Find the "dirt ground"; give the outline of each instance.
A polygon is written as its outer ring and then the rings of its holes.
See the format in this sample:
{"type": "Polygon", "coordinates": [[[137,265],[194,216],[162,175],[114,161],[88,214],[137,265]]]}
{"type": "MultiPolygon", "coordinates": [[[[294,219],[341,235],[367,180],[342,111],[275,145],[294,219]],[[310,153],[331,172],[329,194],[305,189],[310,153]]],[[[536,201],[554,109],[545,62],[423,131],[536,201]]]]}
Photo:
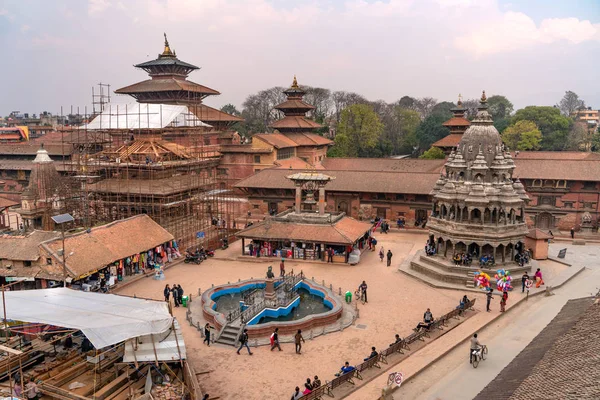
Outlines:
{"type": "MultiPolygon", "coordinates": [[[[250,357],[247,352],[237,355],[234,348],[215,345],[208,347],[202,344],[200,334],[195,328],[191,328],[185,319],[185,308],[175,308],[175,315],[182,324],[188,356],[197,372],[212,371],[200,377],[201,387],[213,397],[218,396],[222,399],[289,399],[296,385],[302,387],[307,377],[318,375],[322,382],[331,380],[345,361],[355,364],[361,362],[370,352],[371,345],[381,349],[393,342],[395,332],[406,337],[421,318],[426,308],[430,307],[434,316],[444,314],[456,306],[463,294],[459,291],[434,289],[397,271],[397,267],[404,259],[422,247],[427,235],[394,232],[388,235],[378,235],[378,249],[382,246],[393,253],[392,266],[387,268],[385,261],[380,262],[377,252],[364,253],[360,264],[355,266],[320,263],[287,262],[286,270],[302,271],[307,275],[334,287],[354,291],[364,279],[368,285],[368,303],[360,306],[360,316],[355,325],[340,332],[322,336],[305,342],[302,355],[296,355],[292,344],[282,344],[283,352],[270,351],[268,347],[253,349],[254,355],[250,357]]],[[[236,241],[227,251],[218,251],[216,258],[205,261],[201,265],[181,264],[165,271],[166,280],[143,279],[122,289],[119,293],[162,300],[164,284],[181,284],[187,294],[191,293],[196,297],[199,287],[203,290],[211,286],[265,275],[268,266],[273,264],[274,270],[278,269],[279,259],[257,263],[223,260],[218,257],[234,257],[240,254],[241,244],[236,241]]]]}

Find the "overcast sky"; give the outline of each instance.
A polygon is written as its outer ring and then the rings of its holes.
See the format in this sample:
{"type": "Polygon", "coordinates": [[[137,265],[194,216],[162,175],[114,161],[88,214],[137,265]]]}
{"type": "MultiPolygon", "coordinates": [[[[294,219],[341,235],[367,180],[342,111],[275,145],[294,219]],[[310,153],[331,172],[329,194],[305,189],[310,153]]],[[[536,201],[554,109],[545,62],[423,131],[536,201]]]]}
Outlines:
{"type": "MultiPolygon", "coordinates": [[[[600,0],[314,0],[0,0],[0,77],[0,116],[14,110],[35,113],[45,110],[57,112],[91,104],[91,87],[99,82],[110,83],[112,90],[146,79],[146,74],[131,65],[154,58],[162,51],[164,31],[180,59],[203,68],[192,73],[189,79],[222,92],[206,103],[218,107],[231,102],[239,108],[247,95],[271,86],[289,86],[295,73],[301,84],[358,92],[372,100],[394,101],[405,95],[455,101],[460,92],[464,98],[478,98],[483,88],[489,94],[504,94],[519,108],[528,105],[554,105],[567,90],[574,90],[594,108],[600,108],[600,0]]],[[[122,95],[112,100],[121,103],[132,101],[122,95]]]]}

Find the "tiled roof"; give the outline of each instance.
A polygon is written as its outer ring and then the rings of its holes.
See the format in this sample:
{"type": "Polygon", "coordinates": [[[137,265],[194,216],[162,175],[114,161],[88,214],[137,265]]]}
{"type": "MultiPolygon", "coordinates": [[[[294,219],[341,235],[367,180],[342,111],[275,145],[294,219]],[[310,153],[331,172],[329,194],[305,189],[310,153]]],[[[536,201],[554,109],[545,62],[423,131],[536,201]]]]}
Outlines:
{"type": "MultiPolygon", "coordinates": [[[[19,143],[15,144],[0,144],[0,156],[4,154],[19,155],[31,155],[35,156],[40,148],[40,144],[36,143],[28,143],[26,144],[19,143]]],[[[62,146],[62,144],[49,144],[44,146],[44,148],[48,153],[51,157],[54,156],[70,155],[72,152],[72,146],[62,146]]]]}
{"type": "Polygon", "coordinates": [[[334,224],[324,224],[290,223],[268,219],[237,233],[238,237],[263,240],[289,240],[303,242],[309,242],[344,245],[350,245],[360,238],[371,228],[371,224],[358,221],[349,217],[345,217],[334,224]]]}
{"type": "MultiPolygon", "coordinates": [[[[429,194],[439,177],[439,173],[415,173],[380,171],[367,171],[333,170],[327,168],[318,172],[337,178],[327,184],[326,192],[356,192],[379,193],[429,194]]],[[[265,169],[239,182],[235,186],[241,188],[290,189],[294,189],[294,185],[287,177],[290,173],[289,169],[265,169]]]]}
{"type": "Polygon", "coordinates": [[[233,122],[244,121],[244,119],[224,112],[206,105],[201,104],[199,105],[193,105],[189,106],[190,112],[194,114],[202,121],[207,123],[216,122],[233,122]]]}
{"type": "Polygon", "coordinates": [[[279,149],[284,148],[297,147],[298,145],[297,143],[287,137],[287,136],[280,133],[266,133],[262,134],[256,134],[253,136],[253,140],[256,138],[274,147],[279,149]]]}
{"type": "Polygon", "coordinates": [[[10,207],[15,205],[19,205],[20,203],[4,197],[0,197],[0,211],[4,209],[5,208],[10,207]]]}
{"type": "Polygon", "coordinates": [[[530,230],[526,236],[527,237],[533,239],[552,239],[552,236],[541,230],[537,228],[535,228],[530,230]]]}
{"type": "MultiPolygon", "coordinates": [[[[73,278],[98,270],[119,260],[153,248],[173,239],[172,235],[146,215],[140,215],[113,222],[109,224],[91,229],[90,233],[82,232],[65,238],[65,248],[68,255],[66,262],[69,274],[73,278]]],[[[46,242],[41,245],[44,249],[50,252],[56,263],[61,264],[63,259],[56,253],[63,247],[60,239],[55,240],[46,242]]]]}
{"type": "MultiPolygon", "coordinates": [[[[12,159],[10,160],[0,159],[0,170],[16,170],[16,171],[20,170],[31,171],[34,165],[33,160],[18,160],[12,159]]],[[[68,165],[64,165],[62,161],[55,161],[54,165],[57,171],[68,171],[71,169],[68,165]]]]}
{"type": "Polygon", "coordinates": [[[587,159],[533,159],[521,158],[520,155],[514,161],[516,165],[514,173],[514,178],[527,179],[548,179],[578,181],[600,181],[600,164],[599,160],[587,159]]]}
{"type": "Polygon", "coordinates": [[[288,100],[274,107],[274,108],[283,110],[292,109],[299,109],[308,110],[315,109],[315,107],[301,100],[297,100],[293,99],[295,100],[288,100]]]}
{"type": "Polygon", "coordinates": [[[301,116],[286,116],[279,120],[272,123],[270,127],[274,129],[284,129],[282,128],[293,129],[299,128],[304,129],[317,129],[323,126],[305,117],[301,116]]]}
{"type": "Polygon", "coordinates": [[[462,134],[450,134],[437,141],[432,144],[433,147],[456,147],[460,142],[463,136],[462,134]]]}
{"type": "Polygon", "coordinates": [[[366,158],[339,158],[325,158],[323,162],[324,169],[339,170],[368,171],[408,172],[415,173],[440,173],[445,163],[445,160],[437,160],[415,159],[408,158],[402,159],[366,158]]]}
{"type": "Polygon", "coordinates": [[[551,160],[600,160],[600,153],[590,152],[562,151],[522,151],[517,153],[515,152],[511,152],[514,159],[528,159],[551,160]]]}
{"type": "Polygon", "coordinates": [[[233,144],[231,145],[220,145],[220,153],[238,153],[261,154],[270,154],[273,150],[269,148],[264,148],[252,147],[251,144],[233,144]]]}
{"type": "Polygon", "coordinates": [[[583,314],[579,320],[565,334],[558,338],[533,369],[530,374],[515,391],[509,399],[514,400],[557,400],[600,399],[600,304],[597,299],[583,314]]]}
{"type": "Polygon", "coordinates": [[[470,126],[471,122],[467,119],[460,117],[454,117],[441,124],[444,126],[450,127],[451,126],[470,126]]]}
{"type": "Polygon", "coordinates": [[[274,162],[278,169],[288,169],[296,170],[317,169],[321,170],[324,168],[320,165],[316,165],[314,166],[303,160],[297,157],[292,157],[287,159],[281,160],[277,160],[274,162]]]}
{"type": "Polygon", "coordinates": [[[330,140],[320,135],[312,133],[286,133],[285,135],[289,138],[295,142],[300,146],[305,146],[326,145],[331,145],[334,143],[330,140]]]}
{"type": "Polygon", "coordinates": [[[189,81],[180,79],[169,78],[165,79],[151,79],[136,83],[116,90],[115,93],[120,94],[129,94],[150,92],[173,91],[186,91],[210,95],[219,95],[220,92],[202,85],[189,81]]]}
{"type": "Polygon", "coordinates": [[[60,233],[56,232],[42,231],[37,231],[37,230],[25,236],[0,235],[0,259],[9,260],[35,261],[40,258],[39,247],[40,243],[49,240],[60,237],[60,233]]]}
{"type": "MultiPolygon", "coordinates": [[[[557,400],[570,399],[597,399],[598,395],[590,397],[576,397],[566,396],[560,386],[574,378],[580,382],[576,375],[583,375],[587,373],[584,363],[580,366],[573,364],[573,369],[565,371],[562,367],[563,376],[553,376],[554,381],[547,381],[545,376],[533,374],[538,365],[545,363],[543,359],[552,352],[551,348],[562,338],[568,339],[569,332],[589,309],[593,302],[593,298],[587,297],[567,301],[560,311],[542,331],[479,393],[473,400],[534,400],[553,399],[557,400]],[[548,393],[545,387],[555,391],[555,397],[543,397],[537,391],[548,393]],[[534,381],[524,384],[530,375],[537,375],[534,381]],[[512,397],[518,389],[521,391],[519,397],[512,397]]],[[[571,341],[571,345],[575,354],[567,355],[576,359],[588,356],[587,348],[588,342],[587,338],[580,341],[571,341]]],[[[598,355],[598,335],[589,338],[595,341],[589,349],[592,354],[598,355]]],[[[584,331],[597,330],[597,326],[591,325],[584,331]]],[[[598,374],[598,368],[592,367],[594,374],[598,374]]]]}

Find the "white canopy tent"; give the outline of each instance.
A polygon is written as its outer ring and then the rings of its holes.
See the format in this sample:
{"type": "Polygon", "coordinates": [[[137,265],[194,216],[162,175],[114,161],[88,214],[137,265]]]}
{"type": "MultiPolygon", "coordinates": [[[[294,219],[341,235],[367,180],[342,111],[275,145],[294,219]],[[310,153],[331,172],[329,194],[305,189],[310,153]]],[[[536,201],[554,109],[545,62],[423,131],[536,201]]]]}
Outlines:
{"type": "MultiPolygon", "coordinates": [[[[7,319],[36,323],[48,324],[68,328],[81,330],[94,346],[98,349],[140,336],[166,334],[173,325],[173,318],[169,313],[166,302],[132,298],[109,294],[93,293],[73,290],[66,288],[13,291],[5,292],[7,319]]],[[[183,348],[183,340],[178,344],[183,348]]]]}
{"type": "Polygon", "coordinates": [[[135,129],[161,129],[167,127],[212,127],[197,118],[196,115],[191,112],[187,106],[181,105],[138,103],[123,105],[112,105],[108,107],[85,126],[88,130],[135,129]]]}

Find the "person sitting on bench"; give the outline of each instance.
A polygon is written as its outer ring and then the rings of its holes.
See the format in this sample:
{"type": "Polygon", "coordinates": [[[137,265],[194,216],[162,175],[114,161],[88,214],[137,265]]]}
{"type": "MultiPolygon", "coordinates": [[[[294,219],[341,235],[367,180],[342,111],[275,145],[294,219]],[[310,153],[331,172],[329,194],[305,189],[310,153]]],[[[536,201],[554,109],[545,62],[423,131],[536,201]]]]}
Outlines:
{"type": "Polygon", "coordinates": [[[354,366],[350,366],[348,361],[346,361],[343,367],[342,366],[340,372],[335,374],[335,376],[339,376],[344,375],[352,372],[356,369],[355,368],[354,366]]]}
{"type": "Polygon", "coordinates": [[[362,361],[366,361],[378,356],[378,352],[376,351],[376,347],[372,346],[374,347],[371,348],[372,350],[369,356],[362,361]]]}
{"type": "Polygon", "coordinates": [[[457,309],[459,309],[459,315],[462,314],[463,311],[469,302],[469,300],[465,294],[456,308],[457,309]]]}
{"type": "Polygon", "coordinates": [[[389,346],[391,347],[392,346],[395,344],[396,344],[402,341],[402,339],[399,334],[396,334],[395,337],[395,342],[390,344],[389,346]]]}
{"type": "Polygon", "coordinates": [[[429,329],[434,320],[434,318],[429,308],[426,309],[428,310],[424,313],[423,322],[419,322],[419,323],[415,329],[415,331],[420,331],[421,328],[424,328],[429,329]]]}

